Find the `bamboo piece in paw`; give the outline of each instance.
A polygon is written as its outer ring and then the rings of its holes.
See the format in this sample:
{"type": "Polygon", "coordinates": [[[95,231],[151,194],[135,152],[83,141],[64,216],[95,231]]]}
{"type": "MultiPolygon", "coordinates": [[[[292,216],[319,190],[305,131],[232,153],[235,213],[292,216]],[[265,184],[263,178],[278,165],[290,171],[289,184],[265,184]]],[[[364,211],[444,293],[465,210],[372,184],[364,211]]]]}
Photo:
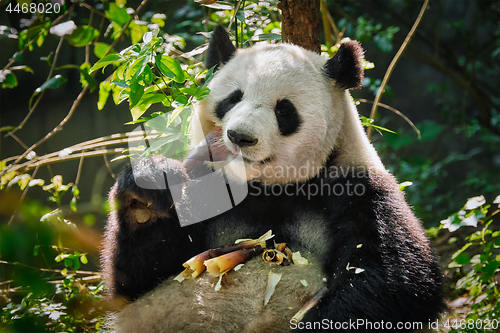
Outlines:
{"type": "Polygon", "coordinates": [[[185,279],[190,277],[195,278],[201,274],[207,268],[203,265],[205,261],[211,258],[209,254],[210,250],[207,250],[193,257],[184,263],[185,270],[178,275],[174,280],[181,282],[185,279]]]}
{"type": "Polygon", "coordinates": [[[225,273],[233,268],[239,264],[245,262],[261,252],[262,248],[259,246],[255,246],[254,248],[237,250],[214,258],[205,261],[204,264],[206,267],[209,274],[214,277],[217,277],[225,273]]]}
{"type": "Polygon", "coordinates": [[[328,290],[325,286],[315,294],[312,299],[311,299],[292,317],[292,321],[294,319],[298,322],[299,322],[304,318],[305,314],[318,304],[320,300],[324,297],[328,290]]]}
{"type": "MultiPolygon", "coordinates": [[[[272,230],[270,230],[257,239],[252,239],[240,242],[240,243],[208,250],[201,253],[193,257],[184,263],[183,265],[186,269],[177,276],[174,280],[181,282],[185,279],[190,277],[195,278],[201,274],[206,268],[205,262],[212,258],[215,258],[238,250],[255,248],[258,244],[262,250],[265,246],[265,242],[273,237],[272,230]]],[[[250,256],[247,260],[251,258],[250,256]]],[[[237,265],[236,263],[233,267],[237,265]]]]}

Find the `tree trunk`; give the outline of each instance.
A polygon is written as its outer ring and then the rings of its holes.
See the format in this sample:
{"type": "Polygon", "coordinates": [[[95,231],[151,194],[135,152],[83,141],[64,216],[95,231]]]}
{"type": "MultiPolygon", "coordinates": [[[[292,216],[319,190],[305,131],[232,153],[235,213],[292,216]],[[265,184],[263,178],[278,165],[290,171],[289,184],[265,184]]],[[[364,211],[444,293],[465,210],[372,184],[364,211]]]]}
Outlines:
{"type": "Polygon", "coordinates": [[[282,41],[300,46],[320,54],[321,43],[320,45],[320,0],[280,0],[278,7],[282,12],[282,41]]]}

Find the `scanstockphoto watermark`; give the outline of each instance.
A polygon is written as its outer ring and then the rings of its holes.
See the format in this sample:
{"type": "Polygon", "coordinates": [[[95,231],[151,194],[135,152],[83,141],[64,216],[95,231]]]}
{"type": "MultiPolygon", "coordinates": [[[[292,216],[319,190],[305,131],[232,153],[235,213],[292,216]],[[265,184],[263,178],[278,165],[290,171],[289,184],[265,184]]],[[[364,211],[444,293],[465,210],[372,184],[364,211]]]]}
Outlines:
{"type": "Polygon", "coordinates": [[[368,331],[388,331],[392,330],[396,331],[405,330],[422,330],[428,323],[418,322],[396,322],[396,323],[384,321],[372,321],[364,319],[360,319],[344,321],[337,321],[326,319],[315,322],[300,322],[293,318],[290,322],[290,329],[310,330],[314,331],[319,330],[357,330],[365,332],[368,331]]]}

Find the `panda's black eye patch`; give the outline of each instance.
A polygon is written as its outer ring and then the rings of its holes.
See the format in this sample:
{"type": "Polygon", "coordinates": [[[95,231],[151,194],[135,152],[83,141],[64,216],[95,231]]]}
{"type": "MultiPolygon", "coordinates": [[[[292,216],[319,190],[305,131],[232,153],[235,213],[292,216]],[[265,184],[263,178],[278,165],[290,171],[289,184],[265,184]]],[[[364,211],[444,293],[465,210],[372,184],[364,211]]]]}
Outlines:
{"type": "Polygon", "coordinates": [[[291,101],[287,99],[283,99],[278,101],[275,107],[275,114],[277,119],[280,132],[282,135],[287,136],[293,134],[297,132],[301,123],[301,120],[296,108],[291,101]]]}
{"type": "Polygon", "coordinates": [[[230,94],[230,95],[220,102],[217,105],[215,109],[215,113],[218,118],[222,120],[225,114],[229,111],[242,100],[243,95],[242,91],[238,89],[230,94]]]}

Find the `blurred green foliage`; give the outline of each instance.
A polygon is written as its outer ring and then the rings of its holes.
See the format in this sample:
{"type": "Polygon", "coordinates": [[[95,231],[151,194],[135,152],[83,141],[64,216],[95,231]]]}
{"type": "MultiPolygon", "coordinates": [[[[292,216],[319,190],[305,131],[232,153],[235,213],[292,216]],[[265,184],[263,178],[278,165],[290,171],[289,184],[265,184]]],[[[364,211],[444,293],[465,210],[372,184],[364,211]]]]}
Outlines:
{"type": "Polygon", "coordinates": [[[460,210],[441,222],[441,227],[453,232],[465,227],[479,227],[479,230],[475,230],[465,238],[466,244],[451,256],[452,261],[448,264],[448,268],[455,269],[462,277],[456,282],[455,289],[460,292],[467,291],[472,310],[458,327],[454,327],[450,332],[487,332],[497,328],[500,315],[500,291],[496,275],[500,273],[500,231],[492,225],[494,216],[500,212],[500,195],[495,198],[492,204],[486,204],[486,199],[482,196],[470,198],[460,210]],[[471,257],[467,251],[472,249],[475,254],[471,257]]]}

